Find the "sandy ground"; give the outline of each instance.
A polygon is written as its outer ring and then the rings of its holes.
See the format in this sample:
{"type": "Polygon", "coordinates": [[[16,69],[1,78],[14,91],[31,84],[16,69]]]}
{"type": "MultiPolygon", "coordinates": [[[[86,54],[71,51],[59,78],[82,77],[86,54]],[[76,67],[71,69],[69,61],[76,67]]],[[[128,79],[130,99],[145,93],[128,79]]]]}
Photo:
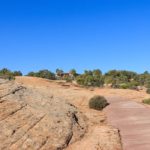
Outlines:
{"type": "MultiPolygon", "coordinates": [[[[64,98],[74,105],[87,117],[87,121],[88,129],[87,134],[79,141],[75,143],[73,143],[66,149],[69,150],[79,150],[77,149],[84,150],[121,150],[121,143],[117,128],[122,129],[119,125],[112,121],[113,119],[118,120],[117,115],[120,111],[121,110],[115,111],[114,106],[115,102],[114,99],[120,98],[118,99],[128,104],[128,100],[131,101],[135,101],[136,104],[141,102],[144,99],[150,97],[149,95],[145,93],[145,91],[126,90],[118,89],[105,89],[93,88],[87,89],[76,86],[68,83],[62,82],[51,81],[43,79],[28,77],[18,77],[17,76],[16,81],[23,84],[24,85],[32,87],[44,92],[47,94],[51,91],[50,93],[52,93],[57,97],[62,97],[64,98]],[[111,104],[106,110],[102,111],[97,111],[90,109],[89,110],[88,103],[89,99],[94,95],[102,95],[108,98],[111,104]],[[112,115],[112,112],[114,112],[116,116],[112,115]],[[115,128],[111,127],[112,124],[115,128]],[[108,122],[107,119],[107,115],[108,117],[108,122]]],[[[127,142],[123,140],[123,145],[127,142]]],[[[121,106],[118,105],[119,109],[121,106]]]]}

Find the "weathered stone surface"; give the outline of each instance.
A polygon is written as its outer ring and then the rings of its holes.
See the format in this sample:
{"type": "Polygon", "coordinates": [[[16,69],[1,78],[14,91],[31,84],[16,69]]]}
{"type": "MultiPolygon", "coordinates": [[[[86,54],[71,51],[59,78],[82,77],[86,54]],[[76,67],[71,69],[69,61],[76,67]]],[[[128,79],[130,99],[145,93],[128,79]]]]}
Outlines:
{"type": "MultiPolygon", "coordinates": [[[[1,79],[0,82],[0,149],[18,150],[40,150],[38,149],[45,150],[57,150],[65,148],[69,144],[78,140],[84,135],[86,130],[85,117],[80,113],[76,107],[66,101],[63,97],[59,98],[49,94],[48,95],[44,94],[39,90],[28,87],[22,86],[14,81],[7,81],[1,79]]],[[[48,92],[51,93],[51,91],[48,92]]]]}

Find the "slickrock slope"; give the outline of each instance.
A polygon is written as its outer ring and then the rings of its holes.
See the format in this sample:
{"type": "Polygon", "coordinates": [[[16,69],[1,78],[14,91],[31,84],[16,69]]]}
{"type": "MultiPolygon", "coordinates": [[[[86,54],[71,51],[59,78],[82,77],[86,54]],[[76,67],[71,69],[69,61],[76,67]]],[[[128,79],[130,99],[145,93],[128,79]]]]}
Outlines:
{"type": "Polygon", "coordinates": [[[28,87],[21,85],[15,81],[9,81],[0,79],[0,150],[40,150],[38,149],[45,150],[60,150],[66,147],[70,144],[78,140],[83,137],[86,131],[85,117],[80,113],[76,107],[65,100],[64,98],[56,97],[49,90],[49,94],[47,95],[40,90],[28,87]]]}

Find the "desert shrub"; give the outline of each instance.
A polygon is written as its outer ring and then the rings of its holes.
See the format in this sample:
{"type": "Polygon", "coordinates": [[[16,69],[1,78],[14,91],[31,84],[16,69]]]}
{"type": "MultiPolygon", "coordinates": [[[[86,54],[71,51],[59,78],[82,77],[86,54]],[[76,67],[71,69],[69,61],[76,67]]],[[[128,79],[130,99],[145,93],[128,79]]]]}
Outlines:
{"type": "Polygon", "coordinates": [[[145,71],[144,73],[138,75],[136,79],[136,80],[139,84],[140,86],[144,86],[148,88],[150,88],[150,76],[149,72],[145,71]]]}
{"type": "Polygon", "coordinates": [[[149,87],[146,91],[146,93],[150,94],[150,89],[149,87]]]}
{"type": "Polygon", "coordinates": [[[129,86],[130,89],[137,89],[138,86],[140,86],[140,83],[134,80],[132,81],[130,81],[129,86]]]}
{"type": "Polygon", "coordinates": [[[4,68],[0,70],[0,78],[9,79],[10,80],[14,79],[14,77],[13,72],[12,72],[8,69],[6,68],[4,68]]]}
{"type": "Polygon", "coordinates": [[[128,89],[129,88],[129,84],[127,83],[123,83],[119,85],[119,88],[124,89],[128,89]]]}
{"type": "Polygon", "coordinates": [[[80,75],[76,78],[77,83],[84,86],[102,87],[104,83],[104,79],[100,70],[97,69],[97,70],[90,71],[89,69],[89,71],[85,70],[84,74],[80,75]]]}
{"type": "Polygon", "coordinates": [[[37,72],[37,77],[39,77],[43,78],[50,79],[54,80],[55,78],[55,74],[48,70],[39,70],[41,71],[37,72]]]}
{"type": "Polygon", "coordinates": [[[36,76],[36,73],[32,71],[28,73],[27,76],[33,77],[36,76]]]}
{"type": "Polygon", "coordinates": [[[56,70],[56,74],[60,75],[64,73],[65,72],[61,69],[57,68],[56,70]]]}
{"type": "Polygon", "coordinates": [[[89,101],[89,107],[96,110],[101,110],[107,106],[108,104],[107,100],[102,96],[96,96],[92,97],[89,101]]]}
{"type": "Polygon", "coordinates": [[[72,82],[73,79],[70,77],[66,77],[63,79],[67,82],[72,82]]]}
{"type": "Polygon", "coordinates": [[[148,104],[150,105],[150,98],[148,99],[143,100],[143,103],[148,104]]]}
{"type": "Polygon", "coordinates": [[[138,85],[140,85],[136,83],[139,83],[135,80],[139,80],[136,78],[138,78],[138,74],[134,72],[123,70],[112,70],[108,72],[104,75],[104,80],[106,84],[111,84],[113,88],[118,88],[129,89],[127,88],[133,89],[138,85]]]}
{"type": "Polygon", "coordinates": [[[26,75],[29,76],[38,77],[48,79],[53,80],[57,79],[55,78],[55,74],[50,71],[45,69],[46,70],[41,70],[37,72],[30,72],[26,75]]]}
{"type": "Polygon", "coordinates": [[[144,82],[145,87],[150,88],[150,76],[146,76],[145,79],[145,84],[144,82]]]}
{"type": "Polygon", "coordinates": [[[15,76],[22,76],[22,72],[20,71],[14,71],[13,74],[15,76]]]}
{"type": "Polygon", "coordinates": [[[74,80],[76,76],[77,78],[77,71],[75,69],[71,69],[70,72],[70,73],[72,76],[74,80]]]}
{"type": "Polygon", "coordinates": [[[137,89],[137,86],[139,86],[139,83],[135,81],[133,81],[124,83],[118,85],[118,88],[125,89],[137,89]]]}

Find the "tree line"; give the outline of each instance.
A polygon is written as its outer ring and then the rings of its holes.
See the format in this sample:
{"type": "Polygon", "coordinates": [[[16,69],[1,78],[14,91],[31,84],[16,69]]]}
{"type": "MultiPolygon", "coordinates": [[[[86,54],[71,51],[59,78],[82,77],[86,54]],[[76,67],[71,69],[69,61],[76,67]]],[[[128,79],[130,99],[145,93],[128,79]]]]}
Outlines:
{"type": "Polygon", "coordinates": [[[6,68],[4,68],[0,70],[0,78],[9,79],[9,80],[14,79],[15,76],[22,76],[22,72],[20,71],[12,71],[6,68]]]}
{"type": "MultiPolygon", "coordinates": [[[[111,70],[103,74],[101,70],[97,69],[93,70],[85,70],[83,74],[79,74],[75,69],[72,69],[68,72],[70,73],[63,73],[65,72],[61,69],[56,69],[56,72],[54,73],[46,69],[45,70],[41,70],[37,72],[30,72],[25,76],[39,77],[48,79],[53,80],[65,80],[68,82],[76,81],[79,84],[85,86],[101,87],[105,86],[109,86],[113,88],[131,89],[135,89],[139,86],[143,86],[147,88],[150,88],[150,73],[147,71],[141,74],[135,73],[137,72],[122,70],[111,70]]],[[[5,68],[4,68],[0,70],[0,77],[11,79],[12,79],[16,76],[22,76],[22,72],[20,71],[10,71],[9,69],[5,68]]]]}

